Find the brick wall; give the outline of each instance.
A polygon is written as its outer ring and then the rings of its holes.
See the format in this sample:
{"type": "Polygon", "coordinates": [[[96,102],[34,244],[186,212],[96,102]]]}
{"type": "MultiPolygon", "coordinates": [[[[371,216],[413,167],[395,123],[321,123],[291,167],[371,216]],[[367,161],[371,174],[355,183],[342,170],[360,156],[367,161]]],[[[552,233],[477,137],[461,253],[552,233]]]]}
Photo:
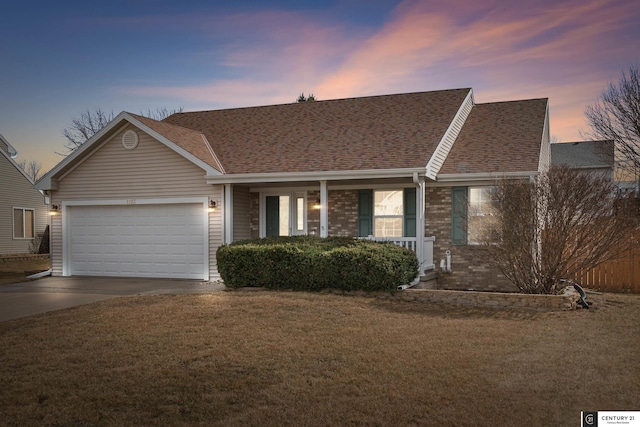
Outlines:
{"type": "Polygon", "coordinates": [[[438,281],[438,289],[468,290],[499,291],[514,292],[518,289],[496,269],[490,266],[482,257],[482,247],[474,245],[459,246],[451,244],[451,187],[427,187],[426,192],[426,236],[435,236],[434,249],[434,263],[440,274],[438,281]],[[446,249],[451,251],[451,265],[452,273],[445,273],[439,270],[440,260],[445,258],[446,249]]]}
{"type": "Polygon", "coordinates": [[[328,214],[329,226],[329,236],[338,236],[353,237],[358,236],[358,190],[337,190],[333,191],[329,190],[328,194],[329,200],[329,210],[328,214]]]}
{"type": "MultiPolygon", "coordinates": [[[[328,214],[329,224],[329,236],[358,236],[357,222],[358,210],[358,194],[357,190],[329,190],[328,194],[329,202],[329,210],[328,214]]],[[[309,191],[307,194],[307,232],[311,235],[319,235],[320,219],[320,211],[316,207],[319,197],[319,191],[309,191]]],[[[253,192],[250,197],[251,233],[252,238],[259,238],[259,193],[253,192]]]]}
{"type": "MultiPolygon", "coordinates": [[[[451,259],[452,273],[439,272],[438,285],[440,289],[514,292],[518,289],[496,269],[488,265],[482,258],[482,247],[473,245],[455,246],[451,244],[451,187],[427,187],[426,192],[426,236],[435,236],[434,249],[434,263],[439,271],[440,260],[445,258],[446,249],[451,251],[451,259]]],[[[333,190],[329,189],[329,236],[358,236],[358,190],[333,190]]],[[[309,191],[307,195],[307,232],[312,235],[319,235],[320,213],[316,206],[319,196],[319,191],[309,191]]],[[[251,215],[251,238],[259,238],[259,193],[251,193],[250,205],[251,215]]]]}

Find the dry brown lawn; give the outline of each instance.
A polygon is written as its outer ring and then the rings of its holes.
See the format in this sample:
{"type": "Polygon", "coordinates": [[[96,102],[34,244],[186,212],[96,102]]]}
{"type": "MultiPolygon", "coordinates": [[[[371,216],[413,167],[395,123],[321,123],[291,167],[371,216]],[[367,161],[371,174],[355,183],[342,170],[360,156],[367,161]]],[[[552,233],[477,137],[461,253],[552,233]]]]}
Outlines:
{"type": "Polygon", "coordinates": [[[12,261],[6,261],[0,260],[0,285],[20,282],[27,281],[26,276],[49,269],[50,262],[48,258],[44,259],[36,259],[12,261]]]}
{"type": "Polygon", "coordinates": [[[0,425],[101,426],[105,425],[326,426],[344,425],[579,426],[580,410],[640,410],[640,296],[607,294],[594,309],[541,314],[447,307],[360,297],[286,292],[221,292],[207,295],[136,297],[115,299],[0,324],[0,425]]]}

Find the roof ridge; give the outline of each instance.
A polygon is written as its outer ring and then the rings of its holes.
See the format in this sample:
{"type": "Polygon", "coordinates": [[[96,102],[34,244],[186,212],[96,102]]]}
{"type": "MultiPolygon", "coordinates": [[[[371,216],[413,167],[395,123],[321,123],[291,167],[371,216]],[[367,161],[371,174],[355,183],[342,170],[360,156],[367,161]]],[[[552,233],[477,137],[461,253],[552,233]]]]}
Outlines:
{"type": "Polygon", "coordinates": [[[240,107],[222,108],[203,110],[177,112],[162,120],[163,121],[171,117],[182,115],[224,111],[230,111],[245,110],[263,108],[281,107],[301,105],[309,105],[343,101],[360,100],[369,100],[373,98],[384,98],[415,95],[433,93],[441,93],[461,91],[471,91],[472,87],[464,87],[466,88],[446,89],[426,91],[403,92],[392,94],[371,95],[363,96],[356,96],[323,100],[318,100],[311,102],[295,102],[276,104],[272,104],[249,106],[240,107]]]}
{"type": "Polygon", "coordinates": [[[495,104],[514,103],[521,102],[540,101],[544,100],[548,101],[550,99],[547,97],[541,97],[539,98],[532,98],[522,99],[512,100],[498,101],[479,103],[475,103],[476,106],[488,105],[495,104]]]}

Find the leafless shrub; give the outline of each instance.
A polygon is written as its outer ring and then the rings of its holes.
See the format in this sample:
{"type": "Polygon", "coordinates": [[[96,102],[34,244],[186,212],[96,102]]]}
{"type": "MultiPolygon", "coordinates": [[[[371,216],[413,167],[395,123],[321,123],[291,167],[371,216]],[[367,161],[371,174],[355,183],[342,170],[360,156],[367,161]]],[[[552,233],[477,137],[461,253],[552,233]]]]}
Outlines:
{"type": "Polygon", "coordinates": [[[559,280],[570,276],[575,272],[615,258],[635,244],[632,237],[638,226],[637,206],[626,196],[616,192],[612,183],[603,176],[563,167],[554,167],[534,180],[502,180],[496,184],[491,214],[493,218],[479,235],[488,261],[494,265],[524,293],[558,294],[565,285],[559,280]]]}

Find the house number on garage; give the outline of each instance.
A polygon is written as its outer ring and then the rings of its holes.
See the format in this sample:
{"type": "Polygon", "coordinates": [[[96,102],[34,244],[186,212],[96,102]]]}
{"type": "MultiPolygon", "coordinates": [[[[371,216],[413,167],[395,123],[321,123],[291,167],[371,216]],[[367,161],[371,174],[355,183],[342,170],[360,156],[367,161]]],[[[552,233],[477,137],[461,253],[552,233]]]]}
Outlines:
{"type": "Polygon", "coordinates": [[[127,204],[130,205],[136,204],[136,199],[127,199],[127,204]]]}

